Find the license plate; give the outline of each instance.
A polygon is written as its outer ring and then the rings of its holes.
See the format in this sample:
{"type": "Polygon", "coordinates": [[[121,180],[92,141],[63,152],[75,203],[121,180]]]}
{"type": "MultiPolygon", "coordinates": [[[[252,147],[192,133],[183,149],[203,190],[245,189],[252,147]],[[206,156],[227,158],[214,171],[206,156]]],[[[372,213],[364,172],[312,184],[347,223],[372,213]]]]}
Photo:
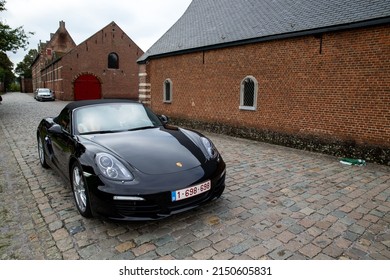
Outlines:
{"type": "Polygon", "coordinates": [[[177,201],[192,197],[208,191],[211,187],[211,183],[210,180],[201,184],[193,186],[183,189],[171,192],[172,200],[173,201],[177,201]]]}

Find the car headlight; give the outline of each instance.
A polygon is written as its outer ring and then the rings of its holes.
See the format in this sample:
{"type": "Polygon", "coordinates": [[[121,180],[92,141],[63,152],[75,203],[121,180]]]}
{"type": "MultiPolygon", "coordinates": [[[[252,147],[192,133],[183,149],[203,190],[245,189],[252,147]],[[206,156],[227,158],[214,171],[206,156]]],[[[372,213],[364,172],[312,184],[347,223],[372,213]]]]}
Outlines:
{"type": "Polygon", "coordinates": [[[211,158],[216,158],[218,156],[218,152],[214,145],[213,144],[210,140],[204,137],[201,137],[201,139],[202,143],[205,148],[207,152],[207,155],[211,158]]]}
{"type": "Polygon", "coordinates": [[[97,165],[102,175],[109,179],[116,180],[121,180],[130,181],[134,179],[133,175],[127,170],[121,162],[111,155],[106,153],[97,153],[95,159],[97,165]]]}

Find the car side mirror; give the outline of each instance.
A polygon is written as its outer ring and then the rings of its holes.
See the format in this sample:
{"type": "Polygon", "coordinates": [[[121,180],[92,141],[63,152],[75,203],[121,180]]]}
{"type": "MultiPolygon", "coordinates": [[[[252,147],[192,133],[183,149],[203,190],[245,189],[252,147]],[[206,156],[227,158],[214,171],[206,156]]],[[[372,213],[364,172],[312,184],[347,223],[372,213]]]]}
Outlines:
{"type": "Polygon", "coordinates": [[[164,125],[168,124],[169,120],[169,118],[168,117],[164,115],[160,115],[159,117],[161,121],[164,125]]]}
{"type": "Polygon", "coordinates": [[[50,133],[55,134],[62,134],[63,132],[62,127],[58,124],[53,124],[48,130],[50,133]]]}

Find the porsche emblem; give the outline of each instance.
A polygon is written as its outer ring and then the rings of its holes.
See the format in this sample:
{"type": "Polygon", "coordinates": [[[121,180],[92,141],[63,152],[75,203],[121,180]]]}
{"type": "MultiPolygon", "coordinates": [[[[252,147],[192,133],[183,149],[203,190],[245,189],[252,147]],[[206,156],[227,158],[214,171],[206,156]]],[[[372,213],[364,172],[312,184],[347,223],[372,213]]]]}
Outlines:
{"type": "Polygon", "coordinates": [[[177,162],[176,165],[176,166],[181,168],[182,166],[183,168],[183,164],[181,162],[177,162]]]}

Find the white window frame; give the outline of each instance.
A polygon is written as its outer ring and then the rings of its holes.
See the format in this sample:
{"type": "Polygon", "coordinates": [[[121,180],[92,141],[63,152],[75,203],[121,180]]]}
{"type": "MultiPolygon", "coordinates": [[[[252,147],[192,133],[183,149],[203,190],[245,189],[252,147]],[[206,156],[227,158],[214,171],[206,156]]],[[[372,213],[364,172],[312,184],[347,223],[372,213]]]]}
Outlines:
{"type": "Polygon", "coordinates": [[[239,109],[242,110],[254,111],[257,110],[257,105],[258,87],[258,82],[255,77],[248,75],[250,76],[246,76],[241,82],[240,87],[240,104],[239,109]],[[254,102],[253,106],[245,106],[244,103],[244,95],[245,83],[249,78],[254,84],[254,93],[253,102],[254,102]]]}

